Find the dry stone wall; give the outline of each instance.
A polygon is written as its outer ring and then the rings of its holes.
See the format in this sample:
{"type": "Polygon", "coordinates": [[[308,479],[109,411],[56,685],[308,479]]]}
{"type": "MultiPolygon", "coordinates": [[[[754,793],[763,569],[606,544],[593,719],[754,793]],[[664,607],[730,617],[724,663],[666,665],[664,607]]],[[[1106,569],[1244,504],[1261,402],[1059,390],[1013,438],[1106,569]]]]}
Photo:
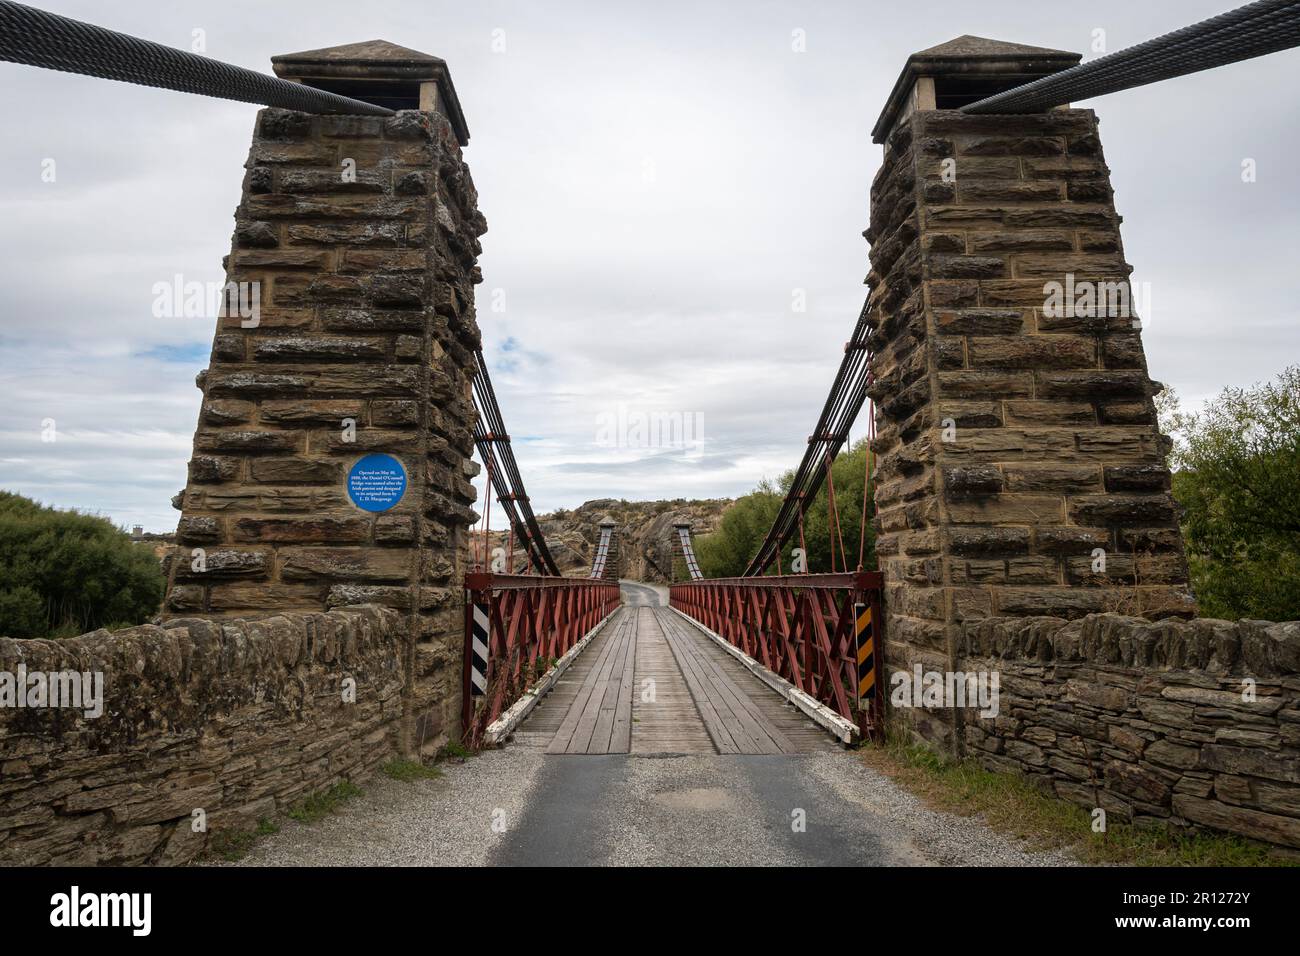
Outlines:
{"type": "Polygon", "coordinates": [[[88,718],[80,707],[0,707],[0,865],[178,864],[193,859],[223,837],[246,832],[305,798],[340,781],[363,779],[398,751],[410,646],[406,615],[391,609],[366,606],[319,613],[290,612],[253,621],[182,618],[113,632],[99,631],[66,640],[0,640],[0,672],[32,675],[74,671],[103,675],[102,714],[88,718]]]}
{"type": "Polygon", "coordinates": [[[964,625],[958,666],[965,672],[996,671],[1001,676],[998,715],[983,718],[974,707],[961,712],[965,752],[991,769],[1017,771],[1039,781],[1055,794],[1090,809],[1103,808],[1111,819],[1220,830],[1300,849],[1300,623],[1168,619],[1156,621],[1103,613],[1072,621],[1045,617],[988,619],[964,625]]]}

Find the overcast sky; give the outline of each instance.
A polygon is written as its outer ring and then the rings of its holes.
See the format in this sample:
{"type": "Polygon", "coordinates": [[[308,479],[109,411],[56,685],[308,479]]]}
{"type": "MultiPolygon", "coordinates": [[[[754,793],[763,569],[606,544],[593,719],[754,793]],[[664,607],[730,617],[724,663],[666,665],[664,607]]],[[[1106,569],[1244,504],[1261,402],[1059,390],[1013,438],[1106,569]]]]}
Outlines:
{"type": "MultiPolygon", "coordinates": [[[[497,392],[535,508],[540,512],[597,497],[651,498],[733,496],[797,463],[866,292],[868,188],[881,156],[868,133],[908,54],[966,33],[1086,53],[1100,28],[1110,52],[1226,10],[1232,0],[899,2],[530,2],[174,0],[164,3],[45,0],[44,8],[185,49],[202,28],[209,56],[266,72],[273,54],[380,38],[446,58],[473,136],[466,153],[487,219],[478,312],[497,392]],[[627,413],[679,413],[703,435],[703,445],[686,450],[609,447],[621,402],[627,413]],[[792,50],[794,30],[806,36],[804,53],[792,50]],[[806,312],[791,309],[797,289],[806,297],[806,312]]],[[[181,273],[187,281],[220,282],[256,107],[0,63],[0,410],[0,487],[162,532],[176,528],[169,498],[182,487],[201,395],[192,380],[207,363],[212,320],[153,318],[153,285],[181,273]],[[44,420],[55,419],[57,441],[41,442],[44,420]],[[56,182],[42,182],[43,160],[55,159],[56,182]]],[[[1082,103],[1097,108],[1134,281],[1151,284],[1144,336],[1151,373],[1194,405],[1222,388],[1266,379],[1300,358],[1296,156],[1300,154],[1300,50],[1082,103]],[[1241,182],[1242,159],[1256,160],[1257,182],[1241,182]]]]}

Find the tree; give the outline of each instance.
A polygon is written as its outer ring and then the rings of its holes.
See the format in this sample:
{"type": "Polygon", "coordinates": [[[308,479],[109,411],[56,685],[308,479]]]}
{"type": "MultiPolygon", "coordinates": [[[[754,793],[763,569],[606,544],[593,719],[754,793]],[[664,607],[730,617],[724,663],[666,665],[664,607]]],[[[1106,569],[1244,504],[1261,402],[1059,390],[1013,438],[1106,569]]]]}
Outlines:
{"type": "Polygon", "coordinates": [[[1209,617],[1290,620],[1300,618],[1300,366],[1291,366],[1272,382],[1247,388],[1228,388],[1196,414],[1173,411],[1176,399],[1169,395],[1161,402],[1165,429],[1173,436],[1174,494],[1184,511],[1183,526],[1193,587],[1202,615],[1209,617]]]}
{"type": "Polygon", "coordinates": [[[129,536],[101,517],[47,507],[15,494],[0,491],[0,635],[18,638],[68,636],[103,627],[126,626],[141,623],[157,612],[163,594],[163,575],[151,548],[131,542],[129,536]]]}
{"type": "Polygon", "coordinates": [[[730,577],[742,574],[749,561],[754,555],[779,511],[782,496],[769,481],[764,480],[755,491],[738,499],[724,511],[717,531],[700,536],[695,543],[698,563],[705,577],[730,577]]]}
{"type": "MultiPolygon", "coordinates": [[[[831,473],[836,505],[833,522],[829,501],[829,487],[825,482],[804,515],[802,540],[806,547],[808,571],[823,573],[856,569],[860,545],[863,544],[863,568],[874,568],[874,534],[870,524],[872,504],[868,502],[865,542],[861,536],[863,494],[867,448],[865,439],[835,459],[831,473]]],[[[757,552],[777,516],[783,499],[793,484],[795,472],[791,470],[785,473],[776,485],[764,479],[755,491],[740,498],[726,510],[717,531],[699,538],[696,549],[702,573],[707,577],[740,576],[757,552]]],[[[781,570],[790,573],[793,549],[801,546],[797,530],[781,555],[781,570]]],[[[774,564],[769,573],[777,573],[774,564]]]]}

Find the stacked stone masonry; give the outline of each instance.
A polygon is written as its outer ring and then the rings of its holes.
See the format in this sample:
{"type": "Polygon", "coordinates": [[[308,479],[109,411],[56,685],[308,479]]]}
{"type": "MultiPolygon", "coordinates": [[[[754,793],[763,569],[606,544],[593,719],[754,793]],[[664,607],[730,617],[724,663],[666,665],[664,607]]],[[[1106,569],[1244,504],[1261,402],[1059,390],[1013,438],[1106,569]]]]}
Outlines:
{"type": "Polygon", "coordinates": [[[991,616],[1050,615],[1069,618],[1106,611],[1157,616],[1194,614],[1166,459],[1169,444],[1158,428],[1153,399],[1160,387],[1148,377],[1133,301],[1128,315],[1051,314],[1048,284],[1127,283],[1129,275],[1094,113],[1064,109],[1040,115],[982,117],[941,110],[914,112],[896,125],[885,144],[883,164],[872,186],[868,318],[877,416],[877,553],[887,581],[887,655],[898,665],[952,666],[963,623],[991,616]]]}
{"type": "Polygon", "coordinates": [[[1091,810],[1104,809],[1110,820],[1221,830],[1291,848],[1300,848],[1300,623],[1168,619],[1155,621],[1104,613],[1070,621],[1057,618],[993,618],[964,625],[958,666],[963,672],[996,671],[1001,677],[998,716],[981,718],[977,709],[966,709],[963,722],[966,752],[991,769],[1024,773],[1058,795],[1091,810]]]}
{"type": "Polygon", "coordinates": [[[292,610],[320,610],[366,602],[403,610],[410,618],[407,749],[432,749],[453,734],[459,701],[466,530],[474,522],[472,352],[481,343],[473,309],[480,236],[487,229],[456,136],[443,115],[403,110],[393,117],[319,116],[267,108],[259,113],[227,268],[228,283],[257,283],[261,311],[255,322],[236,312],[219,320],[209,368],[198,378],[203,397],[165,605],[167,617],[201,616],[214,620],[292,610]],[[352,463],[370,453],[387,453],[403,462],[408,491],[392,510],[374,515],[350,501],[345,483],[352,463]]]}
{"type": "Polygon", "coordinates": [[[409,644],[406,615],[390,609],[367,606],[318,613],[284,613],[255,621],[186,619],[110,632],[101,630],[66,640],[0,640],[0,673],[96,672],[103,675],[103,713],[91,718],[78,708],[0,708],[0,865],[180,864],[190,860],[343,780],[362,780],[398,751],[409,644]]]}

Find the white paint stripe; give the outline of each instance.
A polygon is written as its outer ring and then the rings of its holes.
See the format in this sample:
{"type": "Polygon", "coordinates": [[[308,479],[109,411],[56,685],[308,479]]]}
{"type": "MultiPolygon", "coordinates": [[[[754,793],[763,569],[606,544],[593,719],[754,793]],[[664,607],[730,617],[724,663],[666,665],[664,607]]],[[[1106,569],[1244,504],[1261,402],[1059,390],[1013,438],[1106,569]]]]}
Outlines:
{"type": "Polygon", "coordinates": [[[483,642],[475,635],[472,639],[472,649],[475,654],[486,663],[488,659],[488,650],[487,645],[483,642]]]}

